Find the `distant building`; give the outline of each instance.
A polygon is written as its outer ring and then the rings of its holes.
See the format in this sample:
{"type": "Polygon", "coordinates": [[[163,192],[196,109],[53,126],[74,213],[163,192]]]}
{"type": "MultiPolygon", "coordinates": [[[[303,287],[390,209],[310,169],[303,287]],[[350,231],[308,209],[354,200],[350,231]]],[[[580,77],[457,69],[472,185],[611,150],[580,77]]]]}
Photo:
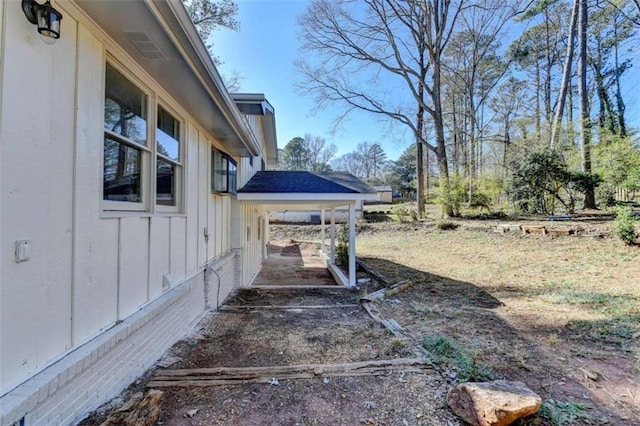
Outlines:
{"type": "Polygon", "coordinates": [[[393,201],[393,190],[391,186],[373,186],[373,189],[378,193],[379,197],[379,202],[382,203],[386,203],[391,204],[393,201]]]}

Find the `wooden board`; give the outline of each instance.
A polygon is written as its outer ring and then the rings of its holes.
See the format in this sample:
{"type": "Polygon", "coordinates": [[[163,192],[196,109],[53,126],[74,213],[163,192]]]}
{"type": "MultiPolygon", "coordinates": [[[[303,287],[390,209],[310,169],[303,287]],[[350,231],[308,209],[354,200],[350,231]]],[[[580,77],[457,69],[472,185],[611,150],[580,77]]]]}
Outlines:
{"type": "Polygon", "coordinates": [[[239,312],[251,310],[293,310],[297,309],[306,310],[338,309],[343,308],[358,308],[361,306],[357,304],[335,304],[331,305],[257,305],[249,305],[231,306],[227,305],[219,307],[218,311],[223,312],[239,312]]]}
{"type": "Polygon", "coordinates": [[[173,370],[160,371],[146,386],[150,388],[159,387],[191,387],[228,385],[254,383],[267,383],[276,384],[278,380],[309,379],[320,377],[331,377],[385,375],[395,372],[421,373],[424,369],[432,368],[431,364],[420,358],[400,358],[388,360],[378,360],[336,364],[308,364],[285,366],[254,367],[238,368],[225,367],[173,370]]]}

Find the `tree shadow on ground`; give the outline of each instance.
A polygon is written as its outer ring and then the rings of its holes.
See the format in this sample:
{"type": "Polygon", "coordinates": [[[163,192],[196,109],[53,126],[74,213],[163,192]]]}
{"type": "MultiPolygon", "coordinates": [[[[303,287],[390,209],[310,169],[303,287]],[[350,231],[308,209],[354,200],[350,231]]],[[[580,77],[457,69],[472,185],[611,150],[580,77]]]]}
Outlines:
{"type": "Polygon", "coordinates": [[[444,277],[422,271],[384,259],[369,257],[361,257],[360,260],[379,273],[384,276],[387,282],[392,283],[408,280],[417,285],[423,285],[427,290],[431,299],[435,301],[439,300],[457,306],[468,306],[481,308],[492,309],[504,306],[502,302],[483,289],[473,284],[444,277]],[[451,295],[457,296],[453,299],[451,295]]]}
{"type": "Polygon", "coordinates": [[[360,260],[385,278],[389,284],[409,280],[415,284],[411,289],[394,295],[380,303],[380,311],[387,317],[395,320],[418,341],[446,341],[461,347],[466,355],[460,357],[463,362],[470,362],[485,375],[471,380],[485,380],[489,378],[523,381],[546,401],[562,401],[591,407],[584,421],[577,419],[573,424],[609,423],[614,424],[640,424],[639,410],[632,403],[624,407],[614,403],[595,388],[599,386],[586,380],[581,382],[578,367],[556,352],[553,347],[540,342],[540,331],[550,335],[558,331],[525,321],[516,328],[501,315],[508,309],[501,301],[477,285],[433,274],[381,258],[364,257],[360,260]]]}

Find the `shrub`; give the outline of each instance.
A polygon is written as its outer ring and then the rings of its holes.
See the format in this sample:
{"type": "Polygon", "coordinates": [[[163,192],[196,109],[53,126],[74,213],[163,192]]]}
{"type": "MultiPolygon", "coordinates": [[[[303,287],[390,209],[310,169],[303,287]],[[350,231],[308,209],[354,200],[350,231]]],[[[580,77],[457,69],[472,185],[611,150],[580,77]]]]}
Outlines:
{"type": "Polygon", "coordinates": [[[477,192],[472,194],[469,203],[469,207],[474,208],[478,208],[481,210],[486,209],[487,211],[491,211],[491,200],[488,195],[484,193],[477,192]]]}
{"type": "Polygon", "coordinates": [[[397,217],[400,222],[407,222],[410,214],[408,210],[402,205],[397,205],[392,208],[392,215],[393,213],[397,217]]]}
{"type": "Polygon", "coordinates": [[[585,193],[591,189],[596,189],[602,180],[599,175],[570,171],[568,166],[561,153],[551,150],[536,152],[515,161],[513,165],[513,172],[508,191],[510,197],[516,208],[523,213],[544,214],[554,214],[559,204],[567,213],[573,213],[575,209],[576,197],[578,193],[585,193]]]}
{"type": "Polygon", "coordinates": [[[339,264],[345,268],[349,268],[349,229],[347,224],[342,224],[340,232],[338,236],[338,243],[336,249],[336,259],[339,264]]]}
{"type": "Polygon", "coordinates": [[[615,235],[628,245],[632,245],[635,241],[637,235],[635,231],[635,219],[632,208],[628,206],[621,206],[616,209],[616,219],[613,226],[613,231],[615,235]]]}
{"type": "Polygon", "coordinates": [[[613,185],[609,184],[603,184],[598,187],[595,192],[596,200],[597,205],[603,207],[610,207],[614,206],[616,201],[615,196],[615,189],[613,185]]]}

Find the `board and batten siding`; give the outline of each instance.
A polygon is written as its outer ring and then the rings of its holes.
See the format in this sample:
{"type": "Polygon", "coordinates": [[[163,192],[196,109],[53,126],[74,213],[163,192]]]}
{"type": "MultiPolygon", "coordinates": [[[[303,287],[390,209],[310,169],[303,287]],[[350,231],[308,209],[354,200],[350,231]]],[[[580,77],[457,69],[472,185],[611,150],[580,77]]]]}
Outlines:
{"type": "Polygon", "coordinates": [[[245,243],[243,251],[243,278],[242,285],[246,286],[250,285],[259,270],[263,257],[263,253],[266,253],[266,246],[263,252],[263,246],[266,245],[264,230],[264,224],[259,223],[264,221],[265,213],[264,209],[256,205],[247,204],[243,208],[243,212],[245,228],[245,243]]]}
{"type": "Polygon", "coordinates": [[[29,374],[72,347],[72,263],[73,213],[74,147],[76,69],[68,64],[76,63],[76,29],[70,16],[66,29],[69,35],[53,46],[45,45],[24,16],[18,2],[4,2],[1,80],[2,98],[0,140],[1,159],[0,170],[2,215],[0,221],[1,266],[0,325],[0,393],[7,386],[14,385],[29,374]],[[30,261],[15,263],[15,241],[31,240],[30,261]]]}
{"type": "MultiPolygon", "coordinates": [[[[64,35],[53,45],[42,44],[35,29],[25,18],[17,2],[2,2],[0,6],[1,85],[0,126],[0,243],[0,339],[0,396],[60,358],[131,316],[163,295],[202,272],[207,263],[235,249],[242,251],[245,278],[254,276],[260,266],[260,244],[253,231],[249,242],[233,236],[232,211],[242,209],[235,221],[246,220],[254,230],[262,212],[252,207],[241,207],[234,197],[210,193],[211,146],[225,149],[118,47],[101,32],[64,10],[64,35]],[[134,75],[180,114],[184,121],[183,209],[180,213],[162,214],[104,212],[101,199],[103,147],[104,72],[107,53],[117,59],[130,75],[134,75]],[[17,240],[31,240],[30,260],[17,264],[13,256],[17,240]]],[[[240,183],[246,182],[260,166],[259,156],[253,167],[248,167],[248,159],[240,159],[240,183]]]]}
{"type": "Polygon", "coordinates": [[[244,118],[246,123],[250,129],[251,132],[255,137],[259,144],[262,148],[265,153],[265,148],[264,141],[265,141],[263,128],[262,124],[263,116],[259,115],[242,114],[244,118]]]}

